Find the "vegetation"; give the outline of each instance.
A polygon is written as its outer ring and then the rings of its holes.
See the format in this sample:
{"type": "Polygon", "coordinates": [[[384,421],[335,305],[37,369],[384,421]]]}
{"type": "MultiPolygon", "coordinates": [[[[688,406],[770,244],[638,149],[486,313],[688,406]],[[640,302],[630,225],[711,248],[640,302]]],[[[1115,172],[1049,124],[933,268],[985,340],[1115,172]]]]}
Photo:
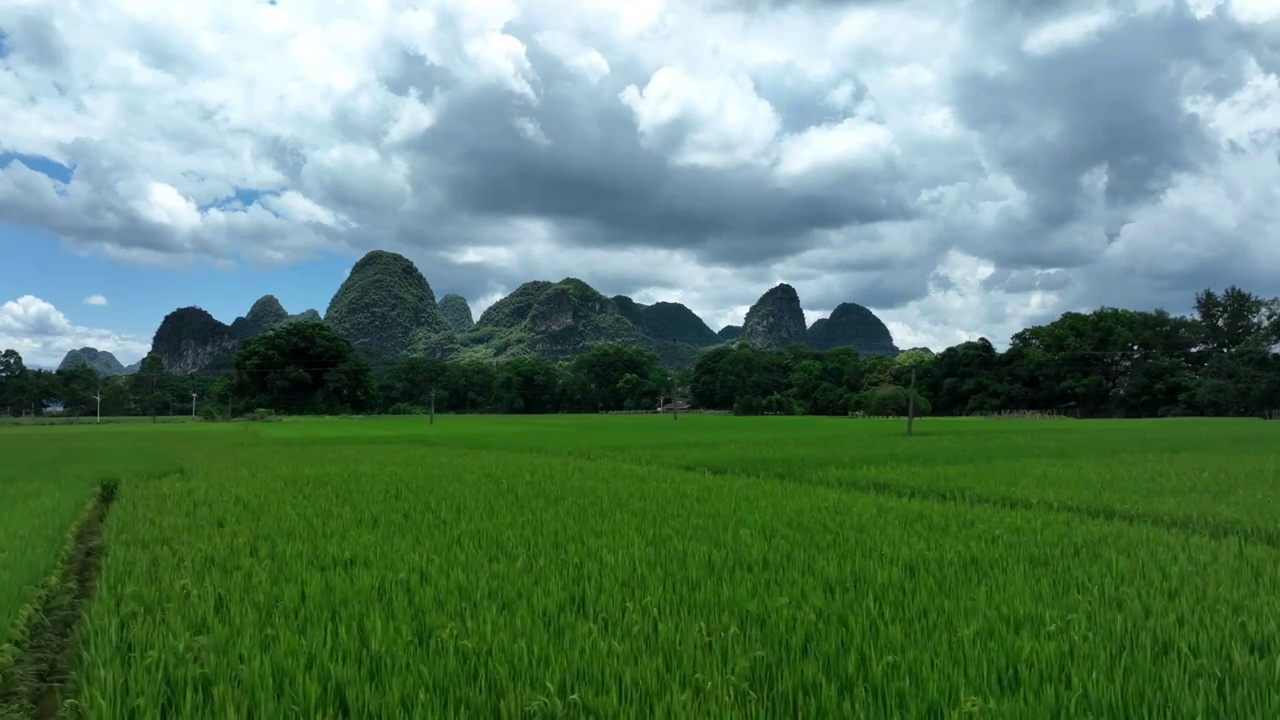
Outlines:
{"type": "Polygon", "coordinates": [[[217,371],[225,370],[239,339],[229,326],[219,321],[203,309],[196,307],[178,308],[164,317],[153,338],[151,352],[159,356],[166,370],[176,373],[190,373],[198,370],[217,371]]]}
{"type": "Polygon", "coordinates": [[[471,309],[465,298],[456,294],[447,294],[439,301],[439,310],[453,332],[459,334],[469,332],[475,325],[471,309]]]}
{"type": "Polygon", "coordinates": [[[58,370],[66,370],[78,366],[88,366],[100,377],[128,374],[129,370],[117,360],[111,352],[101,351],[91,347],[85,347],[69,351],[59,365],[58,370]]]}
{"type": "Polygon", "coordinates": [[[757,349],[777,349],[806,344],[807,329],[799,298],[793,286],[783,283],[767,291],[747,312],[743,327],[742,340],[747,346],[757,349]]]}
{"type": "Polygon", "coordinates": [[[651,305],[640,304],[628,297],[619,295],[612,298],[620,314],[625,317],[645,335],[653,340],[683,343],[696,347],[718,344],[721,340],[693,311],[680,303],[658,302],[651,305]]]}
{"type": "Polygon", "coordinates": [[[742,327],[735,325],[727,325],[717,332],[717,336],[720,340],[725,342],[735,340],[741,337],[742,333],[742,327]]]}
{"type": "Polygon", "coordinates": [[[918,348],[896,355],[862,355],[846,346],[820,352],[801,345],[762,351],[738,342],[700,349],[674,341],[663,343],[642,336],[607,300],[587,287],[550,285],[529,304],[518,327],[506,329],[483,323],[459,338],[438,334],[448,345],[438,352],[370,360],[354,355],[352,343],[314,323],[290,322],[239,346],[227,376],[169,374],[153,353],[134,376],[100,379],[84,366],[52,373],[27,370],[17,352],[7,351],[0,361],[0,405],[14,415],[40,413],[46,400],[61,400],[72,417],[94,416],[99,394],[104,415],[169,415],[190,413],[193,391],[202,417],[229,417],[262,408],[288,413],[385,412],[401,402],[425,408],[423,393],[435,388],[440,412],[568,413],[656,409],[658,399],[679,396],[698,408],[747,414],[904,416],[913,398],[917,415],[980,415],[1013,411],[1081,417],[1280,416],[1280,314],[1276,305],[1234,288],[1199,293],[1193,317],[1105,308],[1089,313],[1067,313],[1054,322],[1018,332],[1003,353],[985,339],[963,343],[935,355],[918,348]],[[630,343],[599,342],[595,339],[629,332],[630,343]]]}
{"type": "Polygon", "coordinates": [[[868,309],[855,303],[842,303],[833,310],[829,317],[817,320],[807,331],[807,345],[818,350],[826,350],[843,346],[853,347],[865,355],[881,354],[893,356],[899,352],[888,329],[880,319],[868,309]]]}
{"type": "Polygon", "coordinates": [[[425,278],[412,262],[399,254],[374,250],[357,262],[330,302],[324,319],[339,334],[359,345],[361,351],[379,357],[403,354],[411,348],[416,333],[450,333],[448,324],[437,306],[433,291],[425,278]]]}
{"type": "MultiPolygon", "coordinates": [[[[21,462],[21,470],[0,469],[0,492],[20,476],[61,497],[59,514],[69,524],[94,490],[84,463],[54,468],[51,457],[92,458],[93,471],[125,477],[107,523],[108,557],[78,636],[77,691],[67,707],[89,717],[409,716],[754,717],[1275,717],[1280,707],[1272,682],[1280,653],[1280,576],[1274,424],[1225,420],[996,423],[928,418],[909,439],[896,421],[690,416],[672,424],[653,417],[577,418],[458,417],[428,425],[424,417],[275,423],[248,432],[227,424],[0,429],[0,452],[21,462]]],[[[42,564],[52,572],[66,527],[48,533],[42,564]]]]}
{"type": "Polygon", "coordinates": [[[274,295],[266,295],[255,302],[245,316],[237,318],[230,326],[233,333],[242,338],[248,338],[265,332],[289,320],[290,316],[274,295]]]}

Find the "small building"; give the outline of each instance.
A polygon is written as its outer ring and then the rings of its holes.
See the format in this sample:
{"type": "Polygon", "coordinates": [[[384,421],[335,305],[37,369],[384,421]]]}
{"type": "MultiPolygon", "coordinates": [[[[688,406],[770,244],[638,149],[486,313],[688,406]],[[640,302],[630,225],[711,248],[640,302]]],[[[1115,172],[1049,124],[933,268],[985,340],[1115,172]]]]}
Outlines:
{"type": "Polygon", "coordinates": [[[659,411],[664,413],[676,411],[686,411],[690,406],[686,403],[682,401],[677,401],[673,402],[669,402],[660,406],[659,411]]]}
{"type": "Polygon", "coordinates": [[[64,413],[65,409],[64,402],[47,400],[42,401],[43,409],[43,414],[48,415],[59,415],[64,413]]]}

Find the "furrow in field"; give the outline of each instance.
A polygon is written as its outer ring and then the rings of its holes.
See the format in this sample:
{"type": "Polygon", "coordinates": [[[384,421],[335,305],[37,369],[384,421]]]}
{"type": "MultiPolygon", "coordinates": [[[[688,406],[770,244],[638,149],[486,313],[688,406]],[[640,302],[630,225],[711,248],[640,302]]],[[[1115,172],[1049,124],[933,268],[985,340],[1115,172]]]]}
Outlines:
{"type": "Polygon", "coordinates": [[[101,563],[106,516],[116,496],[116,481],[103,481],[96,495],[69,535],[62,559],[53,575],[43,583],[32,603],[21,611],[0,657],[0,718],[58,718],[64,700],[74,691],[76,632],[85,607],[94,592],[101,563]]]}

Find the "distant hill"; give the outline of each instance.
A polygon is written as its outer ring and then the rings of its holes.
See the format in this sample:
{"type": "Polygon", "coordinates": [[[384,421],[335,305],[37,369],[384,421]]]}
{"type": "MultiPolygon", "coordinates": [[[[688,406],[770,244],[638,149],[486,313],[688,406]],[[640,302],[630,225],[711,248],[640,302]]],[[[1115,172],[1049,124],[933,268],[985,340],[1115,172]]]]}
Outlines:
{"type": "Polygon", "coordinates": [[[619,312],[614,302],[580,279],[569,277],[558,282],[536,281],[523,284],[512,293],[487,309],[471,332],[459,337],[459,342],[473,354],[494,357],[509,357],[522,354],[535,354],[554,360],[572,359],[596,342],[617,342],[646,345],[645,336],[619,312]]]}
{"type": "Polygon", "coordinates": [[[137,369],[135,365],[125,367],[109,351],[101,351],[91,347],[85,347],[69,351],[56,369],[61,370],[82,365],[90,367],[101,377],[106,377],[129,374],[137,369]]]}
{"type": "Polygon", "coordinates": [[[732,325],[726,325],[717,332],[718,339],[722,342],[732,341],[738,339],[742,336],[743,330],[742,326],[732,325]]]}
{"type": "MultiPolygon", "coordinates": [[[[408,355],[485,360],[534,354],[554,361],[571,360],[599,341],[632,344],[654,351],[666,367],[688,367],[707,349],[738,340],[753,348],[772,349],[804,344],[820,349],[850,345],[865,354],[898,354],[885,325],[864,307],[848,302],[807,328],[798,292],[785,282],[765,292],[748,312],[742,326],[729,325],[714,333],[691,309],[677,302],[638,303],[625,295],[606,296],[584,281],[570,276],[557,282],[538,280],[527,282],[488,307],[476,320],[466,299],[454,293],[437,300],[428,281],[408,257],[375,249],[360,259],[334,294],[323,317],[313,309],[291,316],[274,295],[264,295],[228,326],[197,307],[179,308],[165,317],[153,340],[153,349],[172,373],[227,371],[239,342],[293,321],[322,321],[355,344],[359,353],[375,360],[408,355]]],[[[104,372],[128,373],[134,371],[106,358],[90,361],[82,348],[63,362],[97,362],[104,372]]]]}
{"type": "Polygon", "coordinates": [[[456,333],[460,334],[470,331],[475,325],[471,308],[465,298],[459,295],[451,293],[442,297],[438,304],[441,313],[451,329],[456,333]]]}
{"type": "Polygon", "coordinates": [[[238,318],[232,322],[230,328],[236,336],[243,339],[263,333],[280,324],[288,321],[289,317],[287,312],[274,295],[265,295],[254,303],[246,315],[238,318]]]}
{"type": "Polygon", "coordinates": [[[836,307],[828,318],[818,320],[807,330],[808,344],[816,350],[824,350],[842,346],[851,346],[864,355],[882,355],[897,356],[899,352],[887,327],[872,311],[855,303],[843,303],[836,307]]]}
{"type": "Polygon", "coordinates": [[[647,337],[659,341],[674,341],[696,346],[706,346],[716,344],[720,341],[716,334],[691,310],[682,304],[662,301],[649,305],[639,304],[627,296],[617,295],[612,300],[620,313],[647,337]]]}
{"type": "MultiPolygon", "coordinates": [[[[229,370],[235,350],[241,341],[269,331],[285,323],[304,321],[322,321],[319,313],[314,308],[295,315],[289,315],[274,296],[266,295],[255,302],[244,316],[239,317],[229,325],[218,320],[206,311],[197,307],[180,308],[166,316],[153,337],[152,350],[160,356],[167,371],[178,374],[197,372],[220,372],[229,370]]],[[[138,371],[140,361],[123,370],[122,375],[138,371]]]]}
{"type": "Polygon", "coordinates": [[[790,284],[782,283],[767,291],[747,312],[743,327],[742,339],[748,346],[758,349],[779,349],[806,342],[807,327],[798,294],[790,284]]]}
{"type": "Polygon", "coordinates": [[[383,251],[371,251],[358,261],[333,297],[323,320],[367,354],[391,356],[408,352],[417,335],[453,332],[438,308],[433,292],[425,277],[409,259],[399,254],[383,251]]]}
{"type": "Polygon", "coordinates": [[[178,309],[165,316],[155,334],[152,343],[152,352],[158,354],[167,372],[185,374],[198,371],[224,369],[229,366],[231,357],[240,339],[230,326],[217,320],[204,309],[192,306],[178,309]]]}

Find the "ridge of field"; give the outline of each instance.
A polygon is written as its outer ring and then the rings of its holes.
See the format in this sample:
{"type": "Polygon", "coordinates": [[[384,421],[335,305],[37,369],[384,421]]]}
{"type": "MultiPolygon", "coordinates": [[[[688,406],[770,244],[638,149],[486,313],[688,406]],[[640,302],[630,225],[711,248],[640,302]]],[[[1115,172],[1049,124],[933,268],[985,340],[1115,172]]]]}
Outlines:
{"type": "MultiPolygon", "coordinates": [[[[108,522],[109,551],[84,631],[83,702],[89,717],[461,717],[465,716],[702,717],[1278,717],[1280,696],[1274,688],[1280,638],[1280,553],[1265,545],[1171,533],[1159,528],[1044,513],[882,497],[807,482],[780,482],[768,473],[701,472],[664,467],[686,452],[709,464],[720,436],[720,467],[753,467],[744,438],[787,444],[797,466],[832,437],[821,423],[769,424],[723,418],[688,423],[680,437],[630,419],[468,419],[427,428],[406,421],[286,422],[249,428],[209,428],[207,452],[177,475],[126,484],[108,522]]],[[[951,471],[1022,449],[1032,458],[1038,445],[994,429],[947,440],[922,435],[935,449],[915,459],[875,423],[839,426],[873,440],[857,451],[908,467],[932,457],[951,471]]],[[[1049,463],[1069,460],[1057,438],[1031,429],[1049,463]]],[[[1181,464],[1128,455],[1140,470],[1181,464]]],[[[1124,454],[1111,446],[1096,469],[1112,468],[1124,454]]],[[[1229,462],[1218,480],[1231,483],[1229,462]]],[[[832,449],[817,458],[838,462],[832,449]]]]}

